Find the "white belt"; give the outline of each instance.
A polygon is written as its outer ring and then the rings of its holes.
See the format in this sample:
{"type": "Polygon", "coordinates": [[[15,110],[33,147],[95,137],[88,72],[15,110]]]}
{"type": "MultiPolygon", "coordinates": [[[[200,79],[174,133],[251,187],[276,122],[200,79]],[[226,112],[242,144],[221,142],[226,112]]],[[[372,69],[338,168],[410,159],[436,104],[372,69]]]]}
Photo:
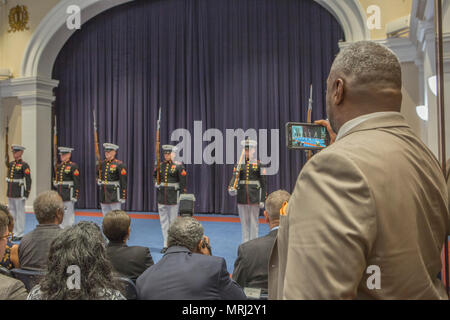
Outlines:
{"type": "Polygon", "coordinates": [[[6,178],[6,181],[9,182],[19,183],[24,184],[24,179],[14,179],[6,178]]]}
{"type": "Polygon", "coordinates": [[[120,182],[116,181],[108,182],[102,181],[98,182],[102,185],[107,185],[120,186],[120,182]]]}
{"type": "Polygon", "coordinates": [[[243,182],[242,180],[238,182],[240,183],[238,184],[245,185],[255,185],[259,187],[260,187],[260,182],[258,181],[253,180],[249,181],[244,180],[243,182]]]}
{"type": "Polygon", "coordinates": [[[174,187],[175,189],[179,189],[179,183],[161,183],[161,186],[164,187],[174,187]]]}
{"type": "Polygon", "coordinates": [[[59,185],[63,185],[72,186],[74,185],[74,182],[72,181],[65,181],[61,182],[55,182],[54,184],[55,186],[59,185]]]}

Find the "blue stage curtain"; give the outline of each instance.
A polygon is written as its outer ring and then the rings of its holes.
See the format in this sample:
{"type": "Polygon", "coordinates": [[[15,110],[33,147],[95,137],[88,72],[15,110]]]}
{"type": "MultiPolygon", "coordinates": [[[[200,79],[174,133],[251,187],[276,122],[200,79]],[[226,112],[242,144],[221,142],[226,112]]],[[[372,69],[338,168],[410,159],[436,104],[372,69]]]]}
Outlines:
{"type": "MultiPolygon", "coordinates": [[[[345,40],[342,28],[330,13],[312,0],[137,0],[108,10],[85,23],[67,42],[59,54],[54,66],[53,78],[60,81],[56,94],[55,108],[58,121],[58,140],[61,145],[74,147],[73,161],[79,163],[82,183],[78,208],[98,208],[98,199],[95,178],[95,160],[92,110],[96,108],[100,142],[116,142],[120,147],[117,158],[124,161],[128,167],[129,181],[126,211],[157,211],[156,194],[153,183],[155,128],[158,107],[162,106],[161,144],[168,143],[172,131],[178,128],[188,128],[193,135],[193,121],[203,121],[203,129],[216,128],[225,133],[225,129],[280,129],[279,149],[280,163],[279,174],[268,177],[268,193],[282,188],[291,192],[305,160],[304,152],[287,150],[285,140],[285,123],[289,121],[306,121],[310,84],[314,84],[314,103],[313,120],[326,117],[325,108],[326,79],[333,60],[338,51],[338,40],[345,40]]],[[[226,188],[232,173],[232,165],[192,165],[187,165],[188,177],[188,191],[196,196],[196,212],[201,213],[219,213],[228,214],[237,212],[236,199],[228,195],[226,188]]],[[[203,148],[210,143],[204,141],[203,148]]]]}

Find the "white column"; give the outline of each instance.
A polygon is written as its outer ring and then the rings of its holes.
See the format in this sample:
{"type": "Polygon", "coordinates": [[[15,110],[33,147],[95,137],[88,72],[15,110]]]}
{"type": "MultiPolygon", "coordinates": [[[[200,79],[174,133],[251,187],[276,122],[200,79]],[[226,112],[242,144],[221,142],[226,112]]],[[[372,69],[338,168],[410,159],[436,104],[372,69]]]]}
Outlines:
{"type": "Polygon", "coordinates": [[[38,194],[51,188],[52,153],[52,129],[51,125],[52,103],[55,98],[53,94],[53,89],[58,85],[58,81],[50,79],[46,79],[34,77],[12,79],[12,95],[17,97],[21,101],[22,111],[22,144],[26,149],[23,158],[30,165],[32,180],[32,185],[31,192],[26,204],[26,210],[31,212],[33,202],[38,194]]]}

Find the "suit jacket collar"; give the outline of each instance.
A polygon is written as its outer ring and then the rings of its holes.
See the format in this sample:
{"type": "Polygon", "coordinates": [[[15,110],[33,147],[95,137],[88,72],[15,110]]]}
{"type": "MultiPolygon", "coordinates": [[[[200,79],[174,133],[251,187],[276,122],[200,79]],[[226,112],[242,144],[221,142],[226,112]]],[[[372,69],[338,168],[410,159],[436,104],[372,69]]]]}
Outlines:
{"type": "Polygon", "coordinates": [[[272,236],[276,237],[278,230],[278,228],[269,232],[268,236],[272,236]]]}
{"type": "Polygon", "coordinates": [[[404,127],[411,127],[407,123],[404,117],[399,113],[389,113],[381,116],[369,119],[363,122],[351,129],[342,136],[340,140],[349,135],[355,132],[378,129],[381,128],[404,127]]]}
{"type": "Polygon", "coordinates": [[[127,244],[123,242],[111,241],[108,243],[108,247],[113,247],[111,246],[118,247],[127,247],[127,244]]]}
{"type": "Polygon", "coordinates": [[[164,256],[168,254],[174,253],[178,253],[182,252],[191,253],[191,251],[185,247],[181,246],[171,246],[173,247],[169,247],[164,255],[164,256]]]}

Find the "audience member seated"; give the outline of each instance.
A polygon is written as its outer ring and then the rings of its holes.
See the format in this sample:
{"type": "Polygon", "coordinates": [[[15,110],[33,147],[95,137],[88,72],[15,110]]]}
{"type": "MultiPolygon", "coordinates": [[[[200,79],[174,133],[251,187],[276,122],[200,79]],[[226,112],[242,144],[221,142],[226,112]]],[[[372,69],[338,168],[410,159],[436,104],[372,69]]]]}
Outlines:
{"type": "Polygon", "coordinates": [[[116,272],[123,276],[135,281],[146,269],[154,264],[149,248],[140,246],[127,246],[127,241],[130,235],[130,226],[131,220],[128,214],[121,210],[113,210],[106,214],[102,224],[103,232],[109,242],[106,249],[107,251],[107,256],[111,262],[116,272]]]}
{"type": "Polygon", "coordinates": [[[64,229],[56,238],[51,245],[48,258],[48,272],[42,281],[29,292],[28,300],[125,300],[124,296],[120,293],[121,286],[114,277],[112,266],[106,255],[105,241],[98,226],[94,222],[82,221],[75,225],[64,229]]]}
{"type": "Polygon", "coordinates": [[[14,220],[7,206],[3,204],[0,204],[0,212],[4,212],[7,215],[9,224],[8,225],[9,236],[8,237],[5,252],[0,262],[0,266],[1,266],[10,270],[14,268],[20,268],[19,260],[18,255],[18,245],[13,243],[12,243],[14,224],[14,220]]]}
{"type": "Polygon", "coordinates": [[[203,235],[203,227],[198,221],[191,217],[179,217],[170,226],[168,232],[168,249],[160,261],[146,270],[137,280],[138,299],[145,300],[235,300],[246,299],[245,294],[236,282],[231,279],[226,267],[226,263],[223,258],[211,256],[211,251],[208,237],[203,235]]]}
{"type": "Polygon", "coordinates": [[[268,266],[270,254],[273,246],[276,239],[279,226],[280,210],[284,203],[289,200],[290,194],[284,190],[278,190],[269,195],[265,202],[265,209],[264,214],[266,223],[268,223],[271,231],[265,236],[251,240],[240,245],[238,249],[238,256],[235,262],[234,271],[232,277],[241,287],[245,287],[261,289],[261,293],[267,294],[268,284],[268,266]]]}
{"type": "Polygon", "coordinates": [[[21,241],[18,249],[19,255],[19,262],[22,269],[39,270],[46,269],[49,249],[51,242],[59,235],[62,230],[59,225],[63,221],[64,211],[64,205],[61,197],[54,191],[46,191],[38,196],[35,200],[33,205],[36,218],[39,223],[34,230],[25,235],[21,241]]]}
{"type": "MultiPolygon", "coordinates": [[[[22,282],[13,278],[0,274],[0,300],[24,300],[27,296],[27,292],[22,282]]],[[[4,256],[6,248],[7,243],[7,239],[9,235],[8,224],[9,226],[9,220],[7,214],[2,210],[0,210],[0,256],[4,256]]]]}

